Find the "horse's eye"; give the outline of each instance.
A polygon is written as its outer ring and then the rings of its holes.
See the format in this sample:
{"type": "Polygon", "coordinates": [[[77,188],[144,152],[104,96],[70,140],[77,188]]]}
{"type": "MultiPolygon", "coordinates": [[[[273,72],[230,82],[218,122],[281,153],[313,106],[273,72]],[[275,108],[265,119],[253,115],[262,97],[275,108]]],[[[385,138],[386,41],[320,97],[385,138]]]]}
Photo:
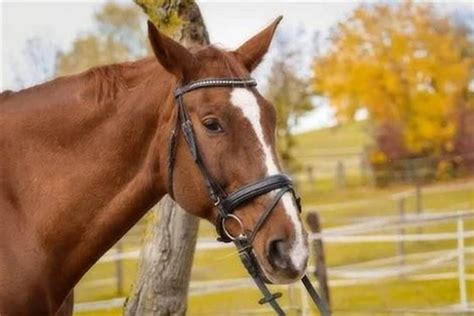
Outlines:
{"type": "Polygon", "coordinates": [[[223,130],[217,119],[213,118],[209,118],[205,120],[204,119],[203,124],[208,131],[214,133],[219,133],[223,131],[223,130]]]}

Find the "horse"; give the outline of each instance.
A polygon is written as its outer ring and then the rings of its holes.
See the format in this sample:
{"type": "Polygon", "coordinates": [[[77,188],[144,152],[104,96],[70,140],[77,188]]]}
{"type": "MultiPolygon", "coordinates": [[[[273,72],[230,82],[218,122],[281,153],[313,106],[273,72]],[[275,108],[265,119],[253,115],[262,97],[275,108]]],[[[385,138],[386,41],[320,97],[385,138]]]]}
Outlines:
{"type": "Polygon", "coordinates": [[[258,233],[253,234],[252,249],[261,273],[267,282],[282,284],[300,279],[306,269],[308,254],[307,238],[289,182],[280,176],[281,170],[275,147],[276,111],[272,104],[259,93],[254,84],[246,84],[251,73],[265,57],[281,17],[232,51],[211,45],[193,47],[188,49],[161,33],[149,21],[148,36],[154,55],[136,61],[96,67],[79,74],[63,77],[17,92],[3,92],[0,98],[0,315],[53,315],[73,300],[70,292],[92,265],[168,192],[183,209],[222,228],[229,239],[250,232],[259,224],[258,233]],[[220,202],[210,198],[208,179],[223,192],[234,192],[247,186],[251,198],[235,203],[231,214],[222,218],[220,202]],[[179,87],[211,78],[229,78],[237,83],[189,90],[179,96],[177,106],[175,92],[179,87]],[[182,105],[186,108],[186,122],[192,125],[192,140],[186,132],[175,131],[182,105]],[[256,195],[254,182],[262,186],[268,177],[274,184],[256,195]],[[201,165],[197,166],[195,153],[198,148],[201,165]],[[171,150],[173,154],[173,165],[169,168],[171,150]],[[275,190],[284,186],[284,192],[276,194],[275,190]],[[207,177],[203,177],[202,165],[206,167],[207,177]]]}

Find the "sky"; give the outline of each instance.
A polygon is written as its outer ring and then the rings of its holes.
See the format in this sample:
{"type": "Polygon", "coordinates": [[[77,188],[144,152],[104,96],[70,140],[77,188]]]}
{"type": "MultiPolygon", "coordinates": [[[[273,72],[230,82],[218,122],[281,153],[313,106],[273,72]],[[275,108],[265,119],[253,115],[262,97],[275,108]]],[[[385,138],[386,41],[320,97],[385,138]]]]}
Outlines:
{"type": "MultiPolygon", "coordinates": [[[[55,45],[63,49],[67,49],[78,34],[84,33],[93,28],[93,14],[105,1],[98,0],[94,1],[85,0],[77,1],[21,1],[2,1],[2,40],[2,62],[3,66],[1,88],[14,88],[13,74],[15,70],[11,65],[19,62],[26,41],[36,35],[48,38],[55,45]]],[[[280,15],[284,16],[282,27],[290,28],[299,24],[309,30],[326,30],[354,8],[358,4],[354,2],[336,3],[318,3],[300,2],[296,3],[268,1],[257,2],[256,1],[198,1],[200,7],[208,28],[212,42],[228,48],[234,48],[272,21],[276,17],[280,15]]]]}
{"type": "MultiPolygon", "coordinates": [[[[0,91],[7,89],[18,89],[18,84],[15,80],[15,72],[22,71],[28,71],[27,66],[21,61],[25,45],[28,39],[37,36],[47,38],[51,45],[66,51],[77,36],[93,28],[93,14],[105,1],[101,0],[51,1],[8,1],[0,0],[1,31],[0,36],[0,91]]],[[[326,37],[330,28],[350,14],[352,10],[361,3],[357,1],[252,1],[245,0],[235,1],[198,1],[213,43],[218,43],[221,47],[236,48],[240,44],[270,23],[275,18],[280,15],[285,16],[280,27],[289,30],[301,27],[308,31],[298,40],[304,41],[309,40],[312,32],[319,32],[322,37],[326,37]]],[[[297,129],[301,131],[316,127],[334,124],[333,114],[328,106],[322,106],[301,121],[297,129]]],[[[461,7],[474,10],[470,2],[457,2],[441,1],[440,8],[450,10],[461,7]]],[[[265,72],[265,68],[269,62],[262,66],[261,74],[265,72]]],[[[132,2],[131,1],[115,1],[117,2],[132,2]]]]}

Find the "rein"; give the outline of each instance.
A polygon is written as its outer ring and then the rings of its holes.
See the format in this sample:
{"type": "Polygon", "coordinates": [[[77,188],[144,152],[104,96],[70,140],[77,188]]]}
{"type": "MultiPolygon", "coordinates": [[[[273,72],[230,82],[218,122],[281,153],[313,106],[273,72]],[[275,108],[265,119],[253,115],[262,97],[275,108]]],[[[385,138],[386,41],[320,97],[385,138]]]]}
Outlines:
{"type": "MultiPolygon", "coordinates": [[[[218,241],[226,243],[234,242],[239,252],[240,259],[257,286],[264,296],[258,303],[262,304],[269,303],[278,315],[286,315],[276,300],[281,297],[281,293],[271,293],[265,283],[252,247],[253,240],[258,232],[265,223],[267,219],[285,193],[291,193],[300,213],[301,211],[301,202],[294,189],[292,180],[286,175],[280,174],[269,176],[244,186],[228,195],[221,185],[210,175],[198,146],[192,123],[184,102],[183,96],[187,93],[197,89],[218,87],[245,88],[255,87],[257,83],[253,78],[217,78],[194,81],[187,85],[177,88],[174,95],[176,100],[178,114],[176,120],[176,124],[171,133],[170,139],[168,161],[168,193],[174,199],[173,180],[173,175],[178,134],[181,130],[194,162],[200,170],[209,193],[210,199],[218,210],[218,216],[215,224],[218,237],[218,241]],[[253,230],[249,235],[245,234],[243,223],[233,212],[241,205],[257,197],[276,190],[278,190],[273,199],[257,222],[253,230]],[[235,220],[240,227],[241,232],[236,237],[229,233],[225,225],[228,220],[235,220]]],[[[330,315],[328,307],[314,288],[306,275],[302,279],[305,288],[323,316],[330,315]]]]}

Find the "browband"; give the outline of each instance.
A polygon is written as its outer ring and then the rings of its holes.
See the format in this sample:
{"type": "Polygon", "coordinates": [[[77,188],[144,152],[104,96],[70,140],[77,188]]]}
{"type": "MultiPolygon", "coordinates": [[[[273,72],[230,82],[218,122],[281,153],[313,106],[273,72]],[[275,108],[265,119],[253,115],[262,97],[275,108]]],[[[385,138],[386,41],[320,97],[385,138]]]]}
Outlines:
{"type": "Polygon", "coordinates": [[[202,88],[215,87],[243,87],[243,88],[256,86],[257,84],[256,80],[252,78],[242,78],[244,79],[238,78],[211,78],[205,79],[195,81],[187,85],[177,88],[175,92],[175,98],[177,98],[188,92],[202,88]]]}

